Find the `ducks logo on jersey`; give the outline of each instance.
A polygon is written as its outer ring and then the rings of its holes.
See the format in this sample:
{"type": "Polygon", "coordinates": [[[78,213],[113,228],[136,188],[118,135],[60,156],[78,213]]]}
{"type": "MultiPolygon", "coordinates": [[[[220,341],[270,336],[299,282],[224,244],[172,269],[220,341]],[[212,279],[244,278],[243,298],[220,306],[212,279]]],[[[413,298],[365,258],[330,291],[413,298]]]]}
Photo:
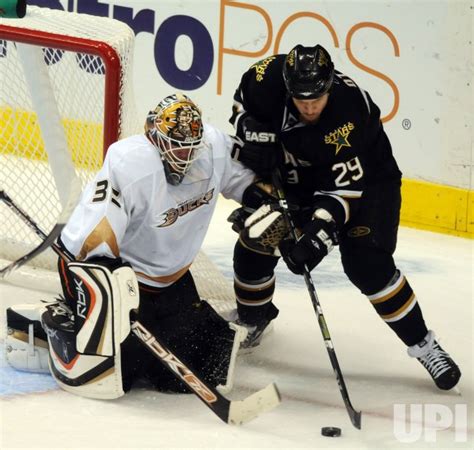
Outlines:
{"type": "Polygon", "coordinates": [[[171,208],[162,214],[163,220],[159,225],[157,225],[158,228],[170,226],[176,222],[178,218],[183,216],[195,210],[203,205],[209,204],[214,195],[214,188],[199,197],[187,201],[182,203],[176,208],[171,208]]]}

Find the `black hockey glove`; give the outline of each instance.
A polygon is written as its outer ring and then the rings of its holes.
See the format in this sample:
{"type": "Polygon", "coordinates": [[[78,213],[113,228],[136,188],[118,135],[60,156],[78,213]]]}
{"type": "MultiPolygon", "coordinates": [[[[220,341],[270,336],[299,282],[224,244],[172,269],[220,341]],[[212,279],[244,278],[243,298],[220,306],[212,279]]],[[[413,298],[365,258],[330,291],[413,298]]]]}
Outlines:
{"type": "Polygon", "coordinates": [[[274,194],[274,186],[260,180],[249,185],[244,191],[242,199],[242,207],[239,208],[233,211],[227,219],[227,221],[232,223],[232,229],[238,233],[242,231],[244,227],[245,220],[263,204],[270,204],[277,203],[276,194],[274,194]]]}
{"type": "Polygon", "coordinates": [[[261,123],[249,116],[240,119],[237,129],[236,137],[238,142],[234,146],[233,157],[241,162],[261,177],[268,179],[278,162],[278,157],[280,150],[277,141],[277,137],[269,123],[261,123]]]}
{"type": "Polygon", "coordinates": [[[305,264],[311,272],[332,249],[338,242],[336,225],[332,217],[326,210],[318,209],[313,216],[313,220],[304,227],[302,236],[295,243],[294,239],[286,239],[281,242],[279,248],[283,258],[290,270],[296,274],[303,274],[305,264]]]}

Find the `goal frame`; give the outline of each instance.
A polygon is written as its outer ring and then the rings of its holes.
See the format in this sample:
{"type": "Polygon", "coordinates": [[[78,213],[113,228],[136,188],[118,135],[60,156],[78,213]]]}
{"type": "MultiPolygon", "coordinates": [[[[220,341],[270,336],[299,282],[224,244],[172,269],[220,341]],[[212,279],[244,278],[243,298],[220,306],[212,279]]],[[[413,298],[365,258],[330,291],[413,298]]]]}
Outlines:
{"type": "Polygon", "coordinates": [[[9,40],[42,47],[46,48],[50,47],[61,50],[87,53],[101,58],[105,67],[103,139],[103,153],[104,157],[109,146],[119,139],[120,111],[120,96],[114,94],[120,92],[120,88],[122,81],[121,64],[119,55],[114,48],[105,42],[36,30],[26,29],[0,24],[0,40],[9,40]]]}

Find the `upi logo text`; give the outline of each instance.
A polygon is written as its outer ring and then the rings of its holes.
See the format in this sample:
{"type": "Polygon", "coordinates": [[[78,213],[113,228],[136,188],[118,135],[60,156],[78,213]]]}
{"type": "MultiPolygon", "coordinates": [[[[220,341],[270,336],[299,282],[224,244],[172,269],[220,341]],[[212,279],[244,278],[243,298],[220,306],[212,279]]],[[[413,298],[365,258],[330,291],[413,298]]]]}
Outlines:
{"type": "Polygon", "coordinates": [[[437,438],[437,432],[451,428],[454,430],[454,442],[467,442],[467,404],[458,404],[454,405],[454,410],[446,405],[438,404],[394,404],[393,419],[393,429],[394,435],[398,441],[405,443],[412,443],[421,440],[428,442],[436,442],[437,438]]]}

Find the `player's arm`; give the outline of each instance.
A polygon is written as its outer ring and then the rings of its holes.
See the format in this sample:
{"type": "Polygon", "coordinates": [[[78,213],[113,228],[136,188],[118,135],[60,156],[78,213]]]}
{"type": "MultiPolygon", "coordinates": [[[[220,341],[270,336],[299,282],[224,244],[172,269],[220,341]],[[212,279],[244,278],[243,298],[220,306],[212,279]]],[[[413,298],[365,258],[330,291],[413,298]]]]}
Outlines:
{"type": "MultiPolygon", "coordinates": [[[[302,233],[297,242],[292,239],[288,239],[281,242],[280,251],[289,269],[296,274],[303,274],[305,264],[310,271],[319,264],[338,243],[338,234],[341,229],[358,209],[363,192],[363,173],[361,165],[357,170],[356,180],[348,185],[330,190],[317,190],[313,196],[313,213],[311,219],[302,229],[302,233]]],[[[341,162],[339,167],[346,167],[350,162],[341,162]]]]}
{"type": "Polygon", "coordinates": [[[120,256],[120,244],[125,232],[129,219],[130,204],[132,200],[124,178],[123,170],[114,158],[109,156],[112,152],[110,150],[103,166],[94,179],[84,190],[79,203],[63,231],[60,238],[61,243],[77,260],[84,260],[96,256],[104,256],[110,258],[116,258],[120,256]]]}
{"type": "Polygon", "coordinates": [[[258,81],[258,63],[250,68],[242,77],[241,81],[234,95],[232,111],[232,115],[229,120],[235,129],[236,139],[233,154],[233,158],[239,161],[256,172],[260,177],[269,178],[278,161],[280,151],[278,143],[278,135],[272,118],[274,110],[277,106],[276,102],[284,102],[284,96],[280,100],[272,88],[271,77],[271,67],[273,60],[267,66],[268,78],[258,81]]]}

